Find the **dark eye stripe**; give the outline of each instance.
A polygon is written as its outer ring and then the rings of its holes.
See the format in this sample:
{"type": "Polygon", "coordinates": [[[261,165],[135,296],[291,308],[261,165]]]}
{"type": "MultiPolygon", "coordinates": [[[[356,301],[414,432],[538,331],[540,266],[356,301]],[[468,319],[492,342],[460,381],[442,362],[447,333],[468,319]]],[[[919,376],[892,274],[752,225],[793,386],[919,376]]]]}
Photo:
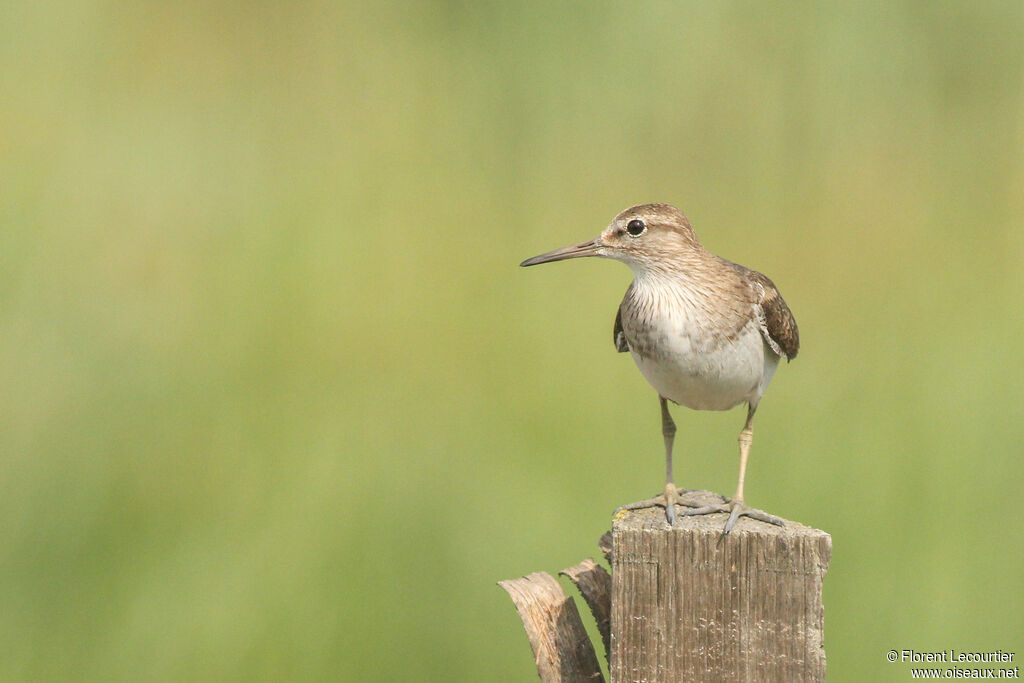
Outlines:
{"type": "Polygon", "coordinates": [[[645,223],[639,219],[632,219],[627,226],[627,232],[634,237],[643,233],[646,229],[645,223]]]}

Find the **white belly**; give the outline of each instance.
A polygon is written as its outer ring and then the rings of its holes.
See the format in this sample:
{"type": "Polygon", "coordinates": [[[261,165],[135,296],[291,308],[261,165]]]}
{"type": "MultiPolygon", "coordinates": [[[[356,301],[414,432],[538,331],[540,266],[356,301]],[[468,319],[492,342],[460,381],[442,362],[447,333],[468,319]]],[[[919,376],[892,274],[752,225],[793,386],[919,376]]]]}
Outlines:
{"type": "Polygon", "coordinates": [[[656,329],[647,331],[659,352],[654,356],[644,357],[635,352],[630,352],[642,374],[661,396],[692,409],[705,410],[726,410],[744,402],[757,403],[776,369],[779,359],[765,343],[756,321],[752,321],[732,340],[702,339],[698,329],[686,320],[665,321],[656,329]]]}

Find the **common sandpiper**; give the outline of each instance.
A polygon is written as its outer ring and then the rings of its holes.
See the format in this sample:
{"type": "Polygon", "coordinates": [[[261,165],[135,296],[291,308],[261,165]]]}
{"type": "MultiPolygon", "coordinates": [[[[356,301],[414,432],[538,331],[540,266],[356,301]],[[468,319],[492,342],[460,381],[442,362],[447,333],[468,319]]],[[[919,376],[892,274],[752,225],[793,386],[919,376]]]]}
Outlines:
{"type": "Polygon", "coordinates": [[[703,248],[685,215],[669,204],[644,204],[622,211],[597,238],[527,259],[520,264],[526,266],[594,255],[621,261],[631,268],[635,276],[618,308],[612,336],[618,352],[629,352],[645,378],[659,394],[666,463],[666,484],[662,495],[620,507],[619,511],[663,506],[670,526],[677,518],[676,504],[685,507],[678,515],[698,515],[722,512],[729,513],[723,533],[729,534],[740,515],[782,526],[782,520],[744,504],[744,478],[753,436],[754,413],[781,359],[792,360],[799,351],[799,334],[795,319],[773,282],[762,274],[716,256],[703,248]],[[697,410],[727,410],[745,402],[747,406],[746,422],[739,436],[740,464],[736,492],[720,504],[697,506],[688,504],[673,482],[672,450],[676,428],[668,407],[668,401],[697,410]]]}

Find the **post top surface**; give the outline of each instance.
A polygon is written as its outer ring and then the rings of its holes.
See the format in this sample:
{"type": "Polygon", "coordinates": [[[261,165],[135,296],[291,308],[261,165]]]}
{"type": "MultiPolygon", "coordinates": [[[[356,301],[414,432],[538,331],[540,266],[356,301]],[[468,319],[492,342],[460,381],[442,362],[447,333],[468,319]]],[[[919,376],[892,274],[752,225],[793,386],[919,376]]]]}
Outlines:
{"type": "MultiPolygon", "coordinates": [[[[675,532],[697,532],[717,535],[721,535],[728,515],[723,513],[689,516],[678,516],[675,525],[670,527],[666,521],[664,508],[659,507],[626,511],[617,515],[613,522],[613,534],[624,531],[675,532]]],[[[793,521],[784,519],[785,526],[781,527],[752,519],[745,516],[740,518],[729,536],[761,535],[788,538],[826,538],[831,546],[831,537],[827,532],[793,521]]],[[[722,497],[709,491],[696,491],[685,495],[686,499],[702,505],[709,505],[721,503],[722,497]]]]}

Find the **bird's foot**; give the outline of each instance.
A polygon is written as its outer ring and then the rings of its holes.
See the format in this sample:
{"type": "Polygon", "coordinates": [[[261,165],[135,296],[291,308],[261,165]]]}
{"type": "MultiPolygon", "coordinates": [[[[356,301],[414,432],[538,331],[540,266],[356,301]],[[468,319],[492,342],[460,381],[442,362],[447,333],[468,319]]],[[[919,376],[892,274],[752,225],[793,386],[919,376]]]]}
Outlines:
{"type": "Polygon", "coordinates": [[[674,524],[677,514],[675,508],[676,504],[686,507],[692,507],[692,505],[683,501],[682,495],[695,491],[690,489],[677,489],[674,484],[670,483],[666,485],[664,493],[658,495],[651,498],[621,506],[615,510],[616,517],[625,511],[658,507],[665,508],[667,521],[670,525],[674,524]]]}
{"type": "Polygon", "coordinates": [[[721,513],[729,513],[723,532],[723,536],[729,534],[741,516],[746,516],[759,521],[780,526],[786,526],[782,520],[761,510],[750,508],[741,500],[734,500],[718,504],[692,508],[678,513],[683,516],[688,516],[721,513]]]}

